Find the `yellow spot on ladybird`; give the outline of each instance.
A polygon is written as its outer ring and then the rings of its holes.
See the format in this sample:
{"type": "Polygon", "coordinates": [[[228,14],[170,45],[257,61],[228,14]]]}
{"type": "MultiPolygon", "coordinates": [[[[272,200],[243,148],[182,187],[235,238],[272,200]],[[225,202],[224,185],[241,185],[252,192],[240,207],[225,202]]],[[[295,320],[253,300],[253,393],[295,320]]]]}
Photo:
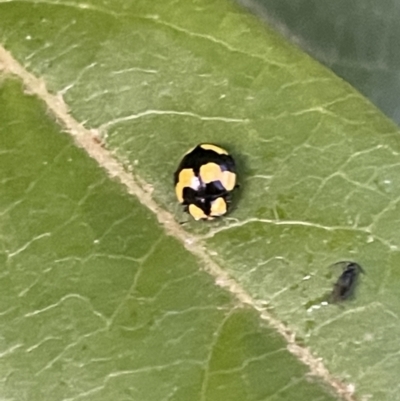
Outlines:
{"type": "Polygon", "coordinates": [[[209,217],[204,213],[204,211],[198,207],[194,204],[190,204],[188,208],[188,210],[190,214],[195,220],[206,219],[209,217]]]}
{"type": "Polygon", "coordinates": [[[220,197],[211,203],[211,213],[209,213],[213,216],[219,216],[224,215],[227,211],[227,205],[224,199],[225,198],[220,197]]]}
{"type": "Polygon", "coordinates": [[[231,191],[235,188],[236,182],[236,174],[229,171],[223,171],[222,173],[221,182],[224,187],[227,191],[231,191]]]}
{"type": "Polygon", "coordinates": [[[183,203],[184,199],[183,198],[183,189],[186,187],[191,187],[192,182],[194,177],[195,178],[196,178],[192,169],[183,169],[179,174],[179,178],[175,188],[176,195],[180,203],[183,203]]]}
{"type": "Polygon", "coordinates": [[[203,182],[207,184],[208,183],[215,181],[220,180],[220,176],[222,172],[218,164],[209,162],[211,163],[209,163],[205,164],[200,167],[200,176],[203,182]]]}
{"type": "Polygon", "coordinates": [[[211,150],[219,154],[224,154],[228,155],[228,152],[224,149],[212,144],[200,144],[200,147],[206,150],[211,150]]]}

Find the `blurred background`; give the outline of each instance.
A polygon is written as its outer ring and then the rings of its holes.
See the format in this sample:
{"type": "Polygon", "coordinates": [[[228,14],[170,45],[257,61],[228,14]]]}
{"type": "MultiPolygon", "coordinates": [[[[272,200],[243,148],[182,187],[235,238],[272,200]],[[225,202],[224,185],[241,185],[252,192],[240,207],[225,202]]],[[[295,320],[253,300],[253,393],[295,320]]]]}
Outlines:
{"type": "Polygon", "coordinates": [[[347,81],[367,97],[390,118],[400,125],[400,0],[238,0],[244,6],[271,25],[288,39],[347,81]]]}

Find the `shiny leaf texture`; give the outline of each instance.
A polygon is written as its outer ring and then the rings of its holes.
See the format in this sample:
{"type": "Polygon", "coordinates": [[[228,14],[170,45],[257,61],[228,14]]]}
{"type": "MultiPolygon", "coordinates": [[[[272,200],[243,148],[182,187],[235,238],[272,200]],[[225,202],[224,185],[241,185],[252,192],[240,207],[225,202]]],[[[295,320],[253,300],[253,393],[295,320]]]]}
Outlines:
{"type": "MultiPolygon", "coordinates": [[[[187,219],[176,202],[171,177],[183,153],[198,142],[214,142],[228,149],[238,162],[240,185],[231,215],[211,224],[189,221],[184,227],[197,244],[248,293],[257,309],[264,307],[318,357],[335,377],[354,388],[359,399],[400,400],[397,380],[400,325],[398,321],[399,249],[398,216],[400,142],[397,128],[348,85],[295,48],[231,2],[183,1],[173,2],[12,2],[0,3],[0,37],[3,44],[26,68],[44,81],[50,90],[64,97],[74,118],[99,132],[107,148],[140,180],[153,188],[153,199],[180,221],[187,219]],[[339,306],[325,303],[341,270],[331,265],[341,260],[354,260],[365,269],[354,297],[339,306]]],[[[226,297],[224,303],[213,301],[204,305],[218,315],[220,310],[232,310],[233,295],[220,291],[186,250],[173,251],[172,260],[163,262],[171,241],[157,225],[153,215],[131,206],[137,200],[126,197],[129,206],[115,207],[114,195],[104,195],[94,208],[110,214],[108,219],[98,213],[93,217],[104,230],[126,220],[129,209],[135,214],[122,229],[126,236],[110,231],[110,239],[127,254],[143,247],[132,246],[123,238],[141,234],[142,228],[158,244],[151,252],[147,238],[142,253],[131,256],[138,270],[154,275],[145,282],[153,290],[150,299],[158,302],[159,275],[170,274],[172,282],[179,282],[175,268],[208,282],[210,294],[226,297]],[[158,258],[153,263],[152,254],[162,245],[158,258]]],[[[247,399],[279,399],[281,392],[296,385],[296,379],[279,382],[262,367],[223,384],[218,380],[247,362],[235,363],[229,367],[216,364],[218,378],[212,394],[201,392],[203,399],[221,399],[221,390],[246,395],[247,399]],[[268,379],[278,386],[268,394],[254,385],[268,379]]],[[[120,336],[137,336],[138,343],[120,343],[122,348],[104,356],[94,353],[93,360],[122,358],[118,372],[144,368],[128,365],[133,361],[124,359],[122,349],[138,352],[132,360],[140,359],[141,341],[158,355],[166,339],[146,339],[146,317],[158,327],[157,307],[139,308],[143,295],[125,298],[134,305],[133,317],[123,303],[120,336]]],[[[308,391],[322,391],[318,384],[306,384],[302,370],[299,377],[290,372],[291,366],[302,366],[293,358],[268,364],[271,369],[299,378],[308,391]]],[[[92,313],[108,324],[119,298],[113,303],[90,292],[82,296],[93,310],[91,296],[108,306],[109,312],[92,313]]],[[[69,248],[79,261],[90,260],[93,249],[79,251],[86,242],[66,231],[65,237],[77,242],[69,248]]],[[[196,281],[187,287],[187,303],[194,288],[199,292],[199,306],[178,306],[189,312],[200,308],[212,296],[202,293],[205,284],[196,281]]],[[[198,313],[189,326],[172,325],[172,333],[158,329],[175,340],[181,336],[194,347],[195,337],[185,336],[198,313]]],[[[269,331],[255,311],[239,309],[255,328],[269,331]]],[[[222,314],[209,329],[208,347],[226,314],[222,314]]],[[[223,339],[227,351],[231,344],[247,345],[246,335],[238,333],[240,340],[223,339]]],[[[189,355],[188,359],[199,368],[199,379],[206,360],[189,355]]],[[[163,367],[171,357],[161,351],[161,362],[155,358],[149,364],[163,367]]],[[[130,287],[139,278],[130,269],[131,279],[122,274],[123,283],[130,287]]],[[[55,228],[31,234],[16,249],[55,228]]],[[[161,395],[167,399],[186,399],[173,395],[174,384],[161,395]]],[[[269,336],[262,331],[254,343],[270,344],[269,336]]],[[[243,355],[243,361],[268,353],[251,347],[253,356],[243,355]]],[[[107,351],[110,343],[101,338],[93,343],[99,347],[107,351]]],[[[39,310],[60,302],[60,293],[54,301],[37,306],[39,310]]],[[[88,225],[83,219],[78,234],[85,236],[88,225]]],[[[82,394],[102,386],[98,382],[81,390],[82,394]]],[[[305,399],[296,388],[289,399],[305,399]]],[[[105,283],[109,283],[110,266],[104,266],[105,283]]],[[[111,248],[101,252],[105,257],[119,253],[111,248]]],[[[144,399],[145,389],[139,396],[128,394],[127,399],[144,399]]],[[[71,256],[63,253],[53,260],[71,260],[71,256]]],[[[119,197],[124,197],[123,188],[114,184],[119,197]]],[[[169,295],[181,299],[179,291],[173,288],[169,295]]],[[[88,166],[77,169],[84,179],[88,166]]],[[[72,290],[63,284],[63,294],[70,294],[72,290]]],[[[92,236],[93,242],[103,235],[101,231],[92,236]]],[[[176,382],[187,383],[177,372],[176,382]]],[[[75,285],[84,285],[79,273],[75,285]]],[[[222,399],[237,399],[225,392],[222,399]]],[[[156,390],[151,378],[147,388],[156,390]]],[[[105,187],[113,187],[103,175],[105,187]]],[[[86,197],[91,184],[84,184],[86,197]]],[[[114,377],[110,370],[102,377],[114,377]]],[[[73,203],[82,202],[82,193],[73,203]]],[[[164,383],[174,383],[169,375],[164,383]]],[[[161,399],[157,393],[148,399],[161,399]]],[[[82,334],[97,332],[97,327],[82,334]]],[[[59,199],[71,199],[68,193],[59,199]]],[[[230,360],[225,353],[221,361],[230,360]]]]}

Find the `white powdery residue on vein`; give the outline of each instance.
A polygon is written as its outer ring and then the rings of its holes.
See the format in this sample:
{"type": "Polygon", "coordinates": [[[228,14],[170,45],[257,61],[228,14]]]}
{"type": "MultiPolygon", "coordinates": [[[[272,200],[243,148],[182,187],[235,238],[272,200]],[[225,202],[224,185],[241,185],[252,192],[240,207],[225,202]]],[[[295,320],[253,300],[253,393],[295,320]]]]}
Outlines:
{"type": "Polygon", "coordinates": [[[161,116],[165,115],[170,116],[183,116],[195,118],[205,121],[219,121],[229,123],[248,123],[250,120],[244,119],[227,117],[219,116],[204,116],[191,112],[186,111],[164,110],[148,110],[135,114],[123,117],[117,118],[104,124],[99,127],[99,131],[102,132],[106,130],[112,126],[120,123],[134,120],[148,116],[161,116]]]}
{"type": "Polygon", "coordinates": [[[271,219],[255,218],[251,218],[246,220],[235,222],[218,228],[212,229],[206,234],[201,237],[201,239],[209,239],[222,232],[247,225],[252,223],[269,224],[279,226],[290,226],[294,227],[296,226],[307,227],[321,230],[330,232],[342,230],[345,231],[357,231],[365,234],[372,235],[368,228],[359,227],[337,226],[328,226],[320,224],[307,221],[295,220],[281,220],[271,219]]]}
{"type": "Polygon", "coordinates": [[[10,53],[0,46],[0,70],[18,76],[23,82],[27,90],[45,102],[48,108],[74,139],[78,146],[82,147],[112,177],[118,178],[121,183],[125,185],[129,193],[136,196],[140,202],[151,210],[168,233],[177,239],[193,254],[200,260],[204,270],[215,278],[216,283],[231,293],[243,304],[249,305],[257,310],[261,318],[267,322],[280,333],[287,343],[288,350],[309,367],[311,374],[320,378],[328,384],[346,401],[355,401],[352,389],[332,375],[325,367],[321,359],[314,356],[309,349],[296,343],[295,334],[286,326],[261,306],[234,280],[214,261],[199,240],[188,241],[189,236],[175,220],[172,214],[161,208],[153,199],[151,195],[151,186],[143,182],[137,177],[128,172],[124,168],[114,157],[111,152],[102,147],[96,130],[89,130],[70,116],[68,108],[60,95],[53,95],[48,92],[44,82],[30,73],[13,58],[10,53]]]}

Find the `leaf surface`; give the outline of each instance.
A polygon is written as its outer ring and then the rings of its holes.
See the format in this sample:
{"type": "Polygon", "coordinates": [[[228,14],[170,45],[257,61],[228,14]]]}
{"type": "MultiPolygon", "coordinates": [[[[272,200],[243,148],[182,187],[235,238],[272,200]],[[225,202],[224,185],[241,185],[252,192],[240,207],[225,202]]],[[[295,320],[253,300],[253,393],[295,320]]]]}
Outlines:
{"type": "MultiPolygon", "coordinates": [[[[185,227],[191,237],[225,271],[229,273],[258,310],[265,308],[319,358],[334,376],[354,387],[360,399],[398,400],[397,359],[399,330],[398,263],[399,136],[396,128],[353,89],[238,8],[227,2],[69,2],[0,2],[0,37],[6,47],[27,69],[43,79],[49,89],[63,95],[75,119],[100,132],[107,148],[143,182],[152,186],[154,200],[182,221],[185,217],[175,199],[171,177],[183,153],[198,142],[214,142],[229,149],[238,162],[240,184],[231,215],[212,224],[189,222],[185,227]],[[365,270],[354,298],[341,306],[324,304],[341,269],[328,267],[339,260],[356,260],[365,270]]],[[[234,296],[218,289],[192,256],[157,227],[154,217],[119,187],[98,172],[107,191],[96,203],[90,193],[100,185],[88,177],[80,194],[55,197],[73,203],[53,227],[47,217],[42,221],[50,227],[30,234],[13,247],[14,251],[60,226],[69,251],[50,260],[92,261],[94,241],[105,236],[112,243],[99,253],[107,260],[100,275],[95,268],[84,280],[79,273],[73,282],[89,292],[69,298],[72,289],[63,278],[59,294],[36,307],[40,310],[67,302],[87,303],[87,312],[99,319],[99,326],[81,334],[96,332],[122,314],[118,336],[96,339],[93,360],[112,359],[120,372],[141,370],[146,364],[130,366],[140,360],[144,341],[143,360],[148,363],[146,349],[155,351],[149,366],[165,366],[172,358],[164,350],[165,338],[146,336],[164,315],[171,317],[171,312],[161,313],[163,303],[174,305],[167,311],[188,311],[176,314],[187,326],[171,323],[171,331],[158,328],[193,364],[193,375],[181,364],[182,373],[190,376],[188,387],[205,399],[235,399],[279,399],[287,387],[295,389],[289,399],[301,398],[291,366],[301,370],[303,391],[320,391],[314,398],[327,397],[317,384],[305,384],[304,370],[295,359],[270,362],[245,374],[239,371],[250,366],[246,361],[275,352],[253,348],[227,368],[221,361],[232,361],[225,353],[215,366],[218,373],[206,379],[206,391],[199,384],[208,357],[191,357],[199,335],[208,348],[216,335],[235,360],[238,356],[231,344],[247,348],[247,334],[261,329],[253,344],[270,344],[270,333],[257,313],[246,309],[233,313],[234,296]],[[97,354],[123,336],[134,336],[138,343],[120,342],[103,357],[97,354]],[[144,282],[150,301],[135,289],[145,272],[151,275],[144,282]],[[81,199],[87,199],[91,210],[72,218],[81,199]],[[209,317],[199,318],[198,309],[203,307],[217,319],[208,328],[209,317]],[[175,283],[166,301],[156,295],[167,285],[175,283]],[[104,292],[115,278],[125,290],[115,285],[115,296],[104,292]],[[231,314],[249,322],[230,325],[231,314]],[[114,277],[109,274],[127,263],[128,268],[114,277]],[[235,340],[228,339],[221,327],[236,335],[235,340]],[[278,371],[289,375],[281,382],[275,377],[278,371]],[[119,206],[115,196],[125,198],[126,206],[119,206]],[[67,230],[75,221],[79,235],[67,230]],[[183,351],[181,336],[192,351],[183,351]],[[97,289],[92,291],[84,283],[86,278],[97,289]],[[191,276],[190,286],[178,274],[191,276]],[[259,390],[255,383],[272,380],[259,390]],[[98,311],[92,296],[105,308],[98,311]],[[125,360],[123,349],[135,354],[125,360]],[[201,334],[200,327],[209,329],[208,334],[201,334]],[[92,234],[92,224],[100,228],[92,234]],[[200,329],[190,329],[195,321],[200,329]],[[171,240],[178,249],[172,252],[171,240]],[[184,296],[176,288],[185,288],[184,296]],[[87,235],[91,238],[85,249],[87,235]]],[[[133,384],[127,399],[183,399],[172,391],[188,381],[171,370],[164,380],[163,395],[155,394],[154,377],[137,381],[145,389],[138,395],[133,384]]],[[[74,165],[77,176],[85,178],[88,161],[81,155],[82,161],[63,162],[62,183],[74,165]]],[[[93,381],[81,394],[103,386],[93,381]]],[[[102,377],[114,378],[112,367],[102,377]]],[[[187,360],[173,352],[174,361],[187,360]]],[[[277,338],[279,350],[286,346],[277,338]]],[[[122,373],[117,380],[129,379],[122,373]]],[[[71,190],[80,188],[74,183],[71,190]]]]}
{"type": "Polygon", "coordinates": [[[60,132],[60,127],[46,116],[44,107],[35,98],[22,94],[20,82],[3,80],[0,89],[1,122],[0,127],[0,200],[1,249],[0,302],[0,391],[2,399],[37,400],[235,400],[239,399],[254,400],[330,400],[335,399],[320,385],[309,381],[306,367],[287,351],[285,342],[276,332],[259,321],[258,315],[251,307],[241,307],[232,295],[215,285],[213,278],[201,270],[197,260],[175,239],[167,235],[154,216],[119,184],[111,181],[104,171],[66,136],[60,132]]]}

